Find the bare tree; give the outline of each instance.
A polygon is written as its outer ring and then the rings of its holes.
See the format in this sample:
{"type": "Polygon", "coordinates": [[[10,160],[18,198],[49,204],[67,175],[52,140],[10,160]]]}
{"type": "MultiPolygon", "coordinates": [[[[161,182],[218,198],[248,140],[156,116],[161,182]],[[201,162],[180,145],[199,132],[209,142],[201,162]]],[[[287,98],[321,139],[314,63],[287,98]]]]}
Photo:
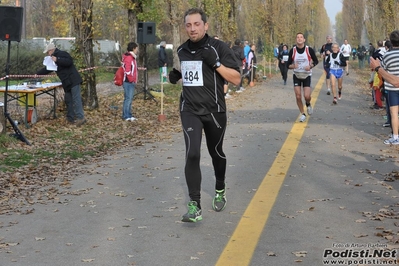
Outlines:
{"type": "MultiPolygon", "coordinates": [[[[93,30],[92,26],[93,12],[93,0],[73,0],[73,17],[76,40],[75,44],[77,53],[76,54],[82,53],[82,58],[78,58],[77,62],[80,62],[80,68],[90,68],[94,67],[93,38],[93,30]]],[[[81,73],[83,77],[83,96],[84,106],[91,108],[98,108],[99,104],[96,88],[96,76],[94,70],[89,70],[81,73]]]]}

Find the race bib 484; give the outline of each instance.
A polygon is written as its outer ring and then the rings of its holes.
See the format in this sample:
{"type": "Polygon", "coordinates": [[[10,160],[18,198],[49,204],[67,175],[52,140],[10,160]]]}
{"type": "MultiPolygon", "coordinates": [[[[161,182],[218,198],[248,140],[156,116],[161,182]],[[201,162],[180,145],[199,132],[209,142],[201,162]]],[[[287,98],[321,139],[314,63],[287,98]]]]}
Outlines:
{"type": "Polygon", "coordinates": [[[183,61],[182,63],[181,61],[181,66],[182,76],[183,86],[203,86],[204,83],[203,80],[202,66],[203,62],[201,61],[183,61]]]}

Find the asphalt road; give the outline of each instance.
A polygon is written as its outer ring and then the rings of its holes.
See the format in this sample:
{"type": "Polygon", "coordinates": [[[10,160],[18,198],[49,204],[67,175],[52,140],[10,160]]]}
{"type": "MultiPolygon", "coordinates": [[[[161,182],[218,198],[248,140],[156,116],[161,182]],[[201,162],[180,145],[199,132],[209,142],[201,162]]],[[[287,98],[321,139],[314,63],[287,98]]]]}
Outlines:
{"type": "Polygon", "coordinates": [[[381,249],[393,252],[397,249],[399,183],[388,175],[398,169],[398,147],[384,145],[383,141],[391,131],[382,127],[384,111],[371,110],[371,97],[356,85],[354,72],[344,78],[343,97],[336,106],[332,104],[332,96],[327,96],[320,66],[315,69],[312,78],[314,113],[305,123],[297,123],[299,112],[296,106],[291,77],[285,87],[278,76],[267,80],[228,100],[229,122],[224,145],[228,160],[227,179],[227,208],[221,213],[212,212],[211,203],[214,193],[214,178],[210,159],[204,143],[201,164],[203,177],[202,190],[203,221],[193,224],[180,222],[181,215],[186,212],[187,190],[183,173],[184,159],[184,142],[181,134],[175,135],[172,140],[132,148],[111,156],[99,163],[85,166],[89,173],[73,180],[72,187],[52,203],[34,206],[34,212],[24,215],[4,215],[0,217],[0,266],[16,265],[61,265],[174,265],[331,265],[324,263],[323,254],[337,257],[347,255],[344,261],[357,260],[355,265],[378,265],[370,262],[360,263],[361,256],[348,255],[349,250],[356,251],[372,252],[381,249]]]}

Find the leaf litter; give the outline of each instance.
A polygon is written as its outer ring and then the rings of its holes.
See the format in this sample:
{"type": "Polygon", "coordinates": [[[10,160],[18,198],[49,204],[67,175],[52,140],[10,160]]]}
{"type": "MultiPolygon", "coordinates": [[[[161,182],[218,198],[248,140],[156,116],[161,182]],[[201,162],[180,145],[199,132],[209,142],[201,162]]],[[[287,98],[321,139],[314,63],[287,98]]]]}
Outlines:
{"type": "MultiPolygon", "coordinates": [[[[138,119],[136,122],[127,123],[120,118],[120,112],[113,114],[109,112],[109,106],[117,104],[122,106],[123,98],[123,93],[99,97],[99,108],[95,110],[85,110],[87,123],[81,127],[67,124],[62,114],[58,114],[58,119],[48,119],[39,121],[28,129],[23,128],[23,134],[32,143],[31,147],[20,141],[11,142],[7,148],[11,152],[0,154],[0,163],[13,151],[26,151],[34,154],[34,157],[28,164],[6,172],[0,172],[0,215],[13,213],[28,214],[34,211],[33,205],[38,203],[43,204],[50,202],[59,202],[62,195],[78,195],[85,193],[85,189],[78,191],[70,191],[71,182],[83,174],[88,174],[92,171],[79,166],[98,162],[120,150],[131,149],[135,146],[141,146],[145,143],[150,143],[171,138],[171,134],[181,131],[176,100],[169,104],[164,104],[164,112],[167,116],[166,120],[161,123],[157,120],[160,106],[153,101],[138,98],[134,100],[133,108],[138,119]],[[81,158],[74,158],[71,150],[81,154],[81,158]],[[47,153],[51,156],[41,156],[47,153]]],[[[125,193],[121,192],[114,195],[121,197],[126,197],[125,193]]]]}

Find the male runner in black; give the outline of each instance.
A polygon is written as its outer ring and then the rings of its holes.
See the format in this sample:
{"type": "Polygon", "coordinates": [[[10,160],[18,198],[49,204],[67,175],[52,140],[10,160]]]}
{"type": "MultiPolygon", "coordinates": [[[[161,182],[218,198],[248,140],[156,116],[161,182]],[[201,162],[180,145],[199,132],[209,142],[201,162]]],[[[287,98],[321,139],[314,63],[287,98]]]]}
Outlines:
{"type": "Polygon", "coordinates": [[[177,49],[181,67],[180,71],[175,69],[169,73],[170,82],[174,84],[182,78],[183,89],[180,99],[180,113],[186,148],[186,155],[185,174],[190,200],[188,204],[188,212],[182,216],[182,222],[196,222],[202,220],[201,200],[201,184],[200,155],[202,132],[204,130],[208,150],[212,158],[212,162],[216,179],[215,191],[216,191],[212,206],[215,211],[221,211],[226,207],[225,186],[226,158],[222,148],[227,121],[226,106],[223,88],[225,81],[239,86],[240,78],[239,65],[233,52],[224,42],[211,38],[206,33],[208,26],[206,14],[200,8],[193,8],[186,11],[184,18],[185,28],[189,39],[177,49]]]}
{"type": "Polygon", "coordinates": [[[332,37],[333,36],[329,35],[326,37],[326,41],[327,41],[322,47],[320,51],[320,55],[321,55],[323,61],[323,65],[326,76],[327,95],[330,95],[331,93],[330,73],[330,69],[328,65],[328,64],[325,63],[325,61],[329,54],[332,53],[332,37]]]}

